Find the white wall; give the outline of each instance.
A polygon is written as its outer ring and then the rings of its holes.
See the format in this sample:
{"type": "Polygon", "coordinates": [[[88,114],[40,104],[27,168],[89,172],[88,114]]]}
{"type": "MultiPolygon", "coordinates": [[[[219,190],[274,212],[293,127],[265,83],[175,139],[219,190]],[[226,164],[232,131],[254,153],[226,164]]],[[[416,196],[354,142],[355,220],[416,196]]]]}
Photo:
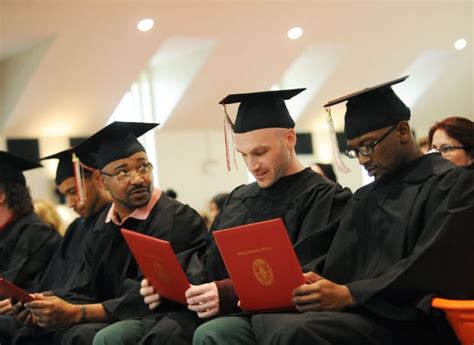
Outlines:
{"type": "Polygon", "coordinates": [[[239,169],[228,173],[226,167],[223,131],[210,131],[206,132],[196,131],[163,132],[157,131],[156,136],[156,144],[158,167],[159,183],[161,189],[173,188],[178,194],[178,199],[182,202],[188,204],[197,210],[206,210],[208,202],[216,193],[229,192],[238,185],[247,183],[247,170],[240,156],[236,156],[239,169]]]}

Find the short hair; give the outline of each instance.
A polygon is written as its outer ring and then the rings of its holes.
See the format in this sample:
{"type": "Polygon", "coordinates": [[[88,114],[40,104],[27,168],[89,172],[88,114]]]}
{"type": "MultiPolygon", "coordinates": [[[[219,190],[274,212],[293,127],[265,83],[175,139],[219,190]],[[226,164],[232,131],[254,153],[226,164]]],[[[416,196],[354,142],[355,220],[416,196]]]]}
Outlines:
{"type": "Polygon", "coordinates": [[[430,145],[429,140],[427,136],[422,136],[424,137],[420,137],[417,141],[419,146],[421,147],[425,146],[429,146],[430,145]]]}
{"type": "Polygon", "coordinates": [[[449,117],[437,123],[430,128],[428,137],[429,139],[429,145],[431,148],[434,133],[439,129],[443,129],[447,134],[450,137],[460,142],[468,153],[472,159],[474,156],[474,122],[466,118],[460,117],[449,117]]]}
{"type": "Polygon", "coordinates": [[[337,177],[336,175],[333,167],[332,164],[327,164],[315,162],[314,165],[320,166],[319,167],[324,174],[326,178],[327,178],[332,181],[337,183],[337,177]]]}
{"type": "Polygon", "coordinates": [[[175,190],[171,189],[167,189],[165,192],[165,196],[166,195],[171,198],[176,199],[177,199],[177,192],[175,190]]]}
{"type": "Polygon", "coordinates": [[[0,181],[0,192],[6,194],[6,202],[7,206],[15,215],[20,216],[33,211],[33,204],[32,200],[28,186],[21,184],[23,183],[13,182],[0,181]]]}
{"type": "Polygon", "coordinates": [[[222,209],[226,200],[229,195],[229,193],[221,193],[216,195],[212,198],[211,202],[215,203],[219,211],[222,209]]]}

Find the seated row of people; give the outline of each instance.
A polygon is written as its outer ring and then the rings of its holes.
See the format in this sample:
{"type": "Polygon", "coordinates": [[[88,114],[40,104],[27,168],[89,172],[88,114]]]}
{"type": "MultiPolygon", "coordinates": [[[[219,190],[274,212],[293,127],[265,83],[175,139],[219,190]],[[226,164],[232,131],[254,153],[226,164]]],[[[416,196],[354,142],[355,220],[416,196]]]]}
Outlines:
{"type": "MultiPolygon", "coordinates": [[[[230,95],[223,103],[241,102],[233,129],[237,149],[257,181],[231,191],[210,231],[277,218],[283,219],[307,282],[293,291],[296,312],[225,316],[239,312],[238,298],[216,245],[208,236],[206,226],[194,210],[165,195],[153,185],[151,163],[137,138],[157,124],[116,122],[104,128],[72,150],[83,162],[88,199],[76,208],[84,210],[80,219],[71,225],[67,233],[84,232],[83,238],[63,242],[41,282],[31,288],[49,293],[34,293],[36,299],[24,305],[16,303],[7,325],[16,323],[15,331],[0,329],[0,335],[9,333],[13,344],[25,344],[255,344],[401,344],[443,344],[455,341],[444,319],[433,314],[428,305],[433,294],[454,298],[474,298],[474,281],[460,269],[474,266],[470,257],[473,235],[468,220],[474,216],[474,171],[470,168],[458,168],[437,154],[423,155],[415,142],[409,125],[410,111],[387,84],[339,99],[347,102],[345,132],[349,147],[348,155],[358,159],[376,181],[354,193],[302,166],[295,154],[296,135],[293,122],[284,102],[304,89],[230,95]],[[144,278],[120,232],[121,227],[169,241],[192,286],[186,291],[187,307],[160,297],[144,278]],[[65,255],[74,245],[77,251],[73,257],[65,255]]],[[[61,153],[57,176],[62,175],[62,162],[69,167],[63,178],[55,180],[61,192],[75,201],[74,168],[70,157],[61,153]]]]}

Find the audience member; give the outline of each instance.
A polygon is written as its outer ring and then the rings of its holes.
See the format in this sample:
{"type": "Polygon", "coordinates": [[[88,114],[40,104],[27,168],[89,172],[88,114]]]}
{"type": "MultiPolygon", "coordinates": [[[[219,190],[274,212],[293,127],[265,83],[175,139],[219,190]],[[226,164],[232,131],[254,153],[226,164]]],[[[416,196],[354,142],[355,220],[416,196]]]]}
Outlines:
{"type": "Polygon", "coordinates": [[[458,117],[448,117],[432,126],[429,131],[429,145],[431,149],[440,153],[445,158],[457,165],[463,166],[472,165],[474,162],[474,122],[466,118],[458,117]]]}
{"type": "Polygon", "coordinates": [[[337,178],[334,170],[332,164],[328,164],[320,163],[316,162],[311,165],[311,169],[317,173],[327,178],[332,181],[337,183],[337,178]]]}
{"type": "Polygon", "coordinates": [[[34,211],[45,223],[49,225],[54,229],[63,237],[65,231],[65,227],[60,215],[56,209],[56,205],[50,201],[45,199],[38,199],[34,201],[34,211]]]}

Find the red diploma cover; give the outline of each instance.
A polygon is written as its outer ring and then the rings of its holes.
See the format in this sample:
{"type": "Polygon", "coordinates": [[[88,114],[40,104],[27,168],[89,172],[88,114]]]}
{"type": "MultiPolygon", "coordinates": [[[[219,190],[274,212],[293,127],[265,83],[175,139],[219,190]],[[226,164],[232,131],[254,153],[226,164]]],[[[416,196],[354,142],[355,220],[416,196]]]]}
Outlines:
{"type": "Polygon", "coordinates": [[[291,302],[292,296],[292,291],[297,287],[305,283],[303,273],[291,243],[286,229],[282,220],[278,218],[273,220],[265,221],[212,232],[218,247],[240,301],[240,308],[245,311],[262,311],[280,309],[293,309],[295,305],[291,302]]]}
{"type": "Polygon", "coordinates": [[[0,278],[0,296],[4,297],[8,297],[12,298],[17,301],[20,301],[24,303],[29,302],[34,300],[34,298],[25,291],[17,286],[1,277],[0,278]]]}
{"type": "Polygon", "coordinates": [[[160,296],[186,305],[185,291],[191,286],[169,242],[135,232],[125,229],[120,229],[130,249],[146,278],[152,285],[160,296]]]}

